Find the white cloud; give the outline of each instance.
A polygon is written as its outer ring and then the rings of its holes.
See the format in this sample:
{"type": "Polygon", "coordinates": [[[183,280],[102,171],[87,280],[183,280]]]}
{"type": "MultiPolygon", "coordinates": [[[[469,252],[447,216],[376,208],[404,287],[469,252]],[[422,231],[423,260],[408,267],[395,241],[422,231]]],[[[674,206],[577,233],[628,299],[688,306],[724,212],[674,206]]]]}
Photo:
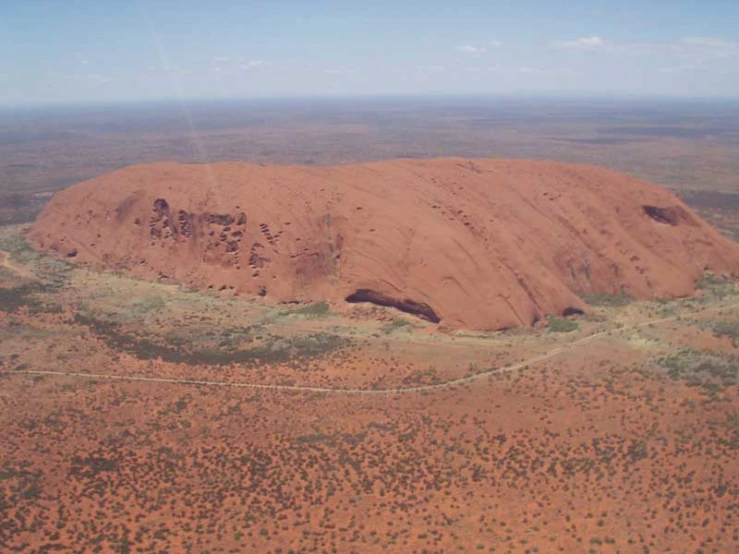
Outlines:
{"type": "Polygon", "coordinates": [[[243,70],[251,70],[261,68],[266,68],[274,66],[273,62],[265,60],[249,60],[251,61],[244,62],[239,64],[238,67],[243,70]]]}
{"type": "Polygon", "coordinates": [[[560,41],[562,40],[552,41],[552,45],[559,48],[575,50],[595,50],[612,53],[671,56],[686,61],[697,63],[739,57],[739,42],[712,37],[685,37],[675,41],[667,42],[639,42],[635,41],[613,42],[607,42],[597,35],[570,40],[560,41]]]}
{"type": "Polygon", "coordinates": [[[226,56],[218,56],[213,58],[213,61],[218,62],[225,62],[230,60],[230,57],[226,56]]]}
{"type": "Polygon", "coordinates": [[[488,43],[491,47],[496,48],[498,48],[502,46],[502,42],[501,42],[497,40],[492,40],[488,43]]]}
{"type": "Polygon", "coordinates": [[[456,47],[456,51],[468,54],[480,54],[486,52],[486,48],[467,44],[468,45],[461,45],[456,47]]]}
{"type": "Polygon", "coordinates": [[[553,41],[552,45],[562,48],[589,49],[595,49],[604,47],[606,44],[602,38],[598,36],[592,36],[590,37],[585,37],[572,40],[561,40],[553,41]]]}

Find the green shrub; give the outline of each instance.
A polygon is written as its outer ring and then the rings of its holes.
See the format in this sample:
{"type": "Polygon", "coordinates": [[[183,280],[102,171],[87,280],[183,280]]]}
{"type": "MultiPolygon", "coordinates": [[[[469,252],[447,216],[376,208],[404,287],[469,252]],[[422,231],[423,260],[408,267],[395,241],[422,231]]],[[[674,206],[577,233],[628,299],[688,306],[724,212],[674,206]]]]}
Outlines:
{"type": "Polygon", "coordinates": [[[690,386],[700,386],[709,390],[714,389],[718,386],[729,386],[739,383],[739,360],[734,356],[698,352],[690,349],[685,349],[657,360],[658,365],[666,369],[668,374],[672,379],[683,380],[690,386]]]}
{"type": "Polygon", "coordinates": [[[350,343],[348,339],[326,333],[317,333],[312,335],[274,340],[261,345],[246,349],[233,349],[225,350],[214,348],[192,349],[185,345],[173,346],[163,344],[150,336],[143,337],[132,333],[128,333],[118,324],[93,318],[80,314],[75,314],[75,323],[86,326],[90,331],[103,340],[113,349],[126,352],[140,359],[146,360],[159,358],[167,362],[195,365],[220,365],[239,364],[247,366],[253,366],[272,363],[282,363],[295,359],[310,359],[325,356],[350,343]]]}
{"type": "Polygon", "coordinates": [[[27,264],[37,261],[41,256],[37,253],[20,232],[13,232],[0,237],[0,249],[8,253],[13,260],[21,264],[27,264]]]}
{"type": "Polygon", "coordinates": [[[579,296],[588,304],[592,306],[615,307],[620,307],[628,305],[634,301],[632,297],[622,292],[616,294],[600,293],[584,293],[579,296]]]}
{"type": "Polygon", "coordinates": [[[330,306],[328,302],[323,301],[316,303],[307,305],[302,307],[298,309],[293,312],[294,314],[299,315],[306,316],[312,318],[319,318],[328,316],[330,313],[330,306]]]}
{"type": "Polygon", "coordinates": [[[132,305],[132,310],[135,315],[144,316],[150,313],[159,313],[166,308],[166,302],[162,296],[150,296],[139,301],[132,305]]]}
{"type": "Polygon", "coordinates": [[[737,293],[733,281],[722,279],[712,274],[706,274],[697,282],[696,287],[701,290],[702,290],[707,294],[715,298],[721,299],[737,293]]]}
{"type": "Polygon", "coordinates": [[[408,321],[399,318],[394,320],[383,327],[382,330],[385,334],[389,334],[396,330],[412,325],[408,321]]]}
{"type": "Polygon", "coordinates": [[[14,312],[24,306],[28,308],[31,313],[57,313],[61,312],[61,308],[58,304],[43,302],[37,295],[41,293],[49,292],[52,288],[41,283],[35,282],[9,288],[0,288],[0,311],[9,313],[14,312]]]}
{"type": "Polygon", "coordinates": [[[555,332],[571,332],[579,329],[579,324],[575,321],[566,318],[553,316],[548,316],[548,327],[550,331],[555,332]]]}
{"type": "Polygon", "coordinates": [[[717,323],[713,327],[713,331],[716,335],[730,337],[735,344],[739,337],[739,322],[731,322],[726,321],[717,323]]]}

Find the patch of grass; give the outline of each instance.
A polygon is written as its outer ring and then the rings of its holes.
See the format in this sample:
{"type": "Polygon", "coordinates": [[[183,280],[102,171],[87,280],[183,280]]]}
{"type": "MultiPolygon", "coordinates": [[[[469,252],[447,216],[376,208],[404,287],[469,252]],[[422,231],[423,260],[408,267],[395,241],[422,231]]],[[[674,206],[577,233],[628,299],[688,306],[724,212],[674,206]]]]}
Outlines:
{"type": "Polygon", "coordinates": [[[217,345],[219,349],[233,350],[237,349],[239,345],[245,342],[248,343],[254,342],[254,337],[264,332],[264,326],[259,325],[250,326],[228,327],[219,332],[217,336],[219,341],[217,345]]]}
{"type": "Polygon", "coordinates": [[[35,251],[23,235],[20,229],[12,229],[11,231],[0,235],[0,250],[7,252],[12,262],[25,266],[30,266],[36,277],[49,286],[56,287],[62,286],[68,282],[70,274],[74,266],[66,261],[43,255],[35,251]]]}
{"type": "Polygon", "coordinates": [[[267,343],[247,349],[230,349],[226,350],[215,348],[192,349],[185,343],[174,346],[126,332],[118,324],[93,318],[85,315],[75,314],[75,323],[89,327],[91,332],[103,340],[113,349],[126,352],[142,360],[161,359],[166,362],[194,365],[224,365],[237,364],[252,366],[274,363],[283,363],[295,359],[311,359],[327,355],[349,343],[348,339],[325,333],[317,333],[312,335],[287,339],[272,340],[267,343]]]}
{"type": "Polygon", "coordinates": [[[12,495],[3,499],[7,506],[7,502],[12,502],[13,495],[17,499],[34,501],[42,494],[41,479],[44,473],[40,470],[34,470],[26,469],[32,467],[32,463],[23,461],[14,466],[9,462],[5,462],[0,469],[0,481],[12,481],[10,489],[12,495]]]}
{"type": "Polygon", "coordinates": [[[82,458],[78,456],[74,456],[71,461],[71,466],[69,472],[69,476],[74,477],[91,479],[96,477],[102,473],[113,472],[118,470],[119,464],[117,460],[94,456],[89,456],[82,458]]]}
{"type": "Polygon", "coordinates": [[[0,282],[4,282],[13,281],[17,278],[15,272],[5,267],[0,267],[0,282]]]}
{"type": "Polygon", "coordinates": [[[715,324],[712,329],[715,334],[719,336],[725,336],[731,338],[734,346],[736,346],[739,341],[739,322],[722,321],[715,324]]]}
{"type": "Polygon", "coordinates": [[[7,312],[15,312],[23,306],[29,305],[33,291],[29,284],[16,287],[10,288],[0,288],[0,311],[7,312]]]}
{"type": "Polygon", "coordinates": [[[328,302],[323,301],[316,303],[307,305],[297,309],[291,313],[298,315],[305,316],[311,318],[322,318],[328,316],[330,313],[330,306],[328,302]]]}
{"type": "Polygon", "coordinates": [[[36,252],[19,230],[0,236],[0,249],[8,253],[14,261],[24,265],[36,262],[41,258],[40,254],[36,252]]]}
{"type": "Polygon", "coordinates": [[[406,386],[412,386],[431,385],[440,383],[441,379],[437,373],[436,368],[432,367],[424,370],[417,369],[402,379],[401,383],[406,386]]]}
{"type": "Polygon", "coordinates": [[[389,334],[399,329],[410,326],[412,325],[409,322],[401,318],[397,318],[388,324],[383,326],[382,330],[385,334],[389,334]]]}
{"type": "Polygon", "coordinates": [[[711,391],[719,385],[723,387],[739,384],[739,359],[735,356],[730,356],[721,354],[703,353],[690,349],[684,349],[674,354],[657,359],[657,364],[666,369],[669,376],[673,379],[685,380],[689,386],[701,386],[711,391]]]}
{"type": "Polygon", "coordinates": [[[166,306],[166,302],[162,296],[150,296],[135,303],[132,307],[133,313],[137,316],[145,316],[150,313],[155,312],[161,312],[166,306]]]}
{"type": "Polygon", "coordinates": [[[736,294],[736,290],[734,282],[720,278],[710,273],[706,273],[698,282],[696,285],[697,288],[704,291],[709,296],[720,299],[736,294]]]}
{"type": "Polygon", "coordinates": [[[591,306],[600,307],[622,307],[631,304],[634,300],[632,297],[622,292],[616,294],[600,293],[584,293],[579,295],[585,302],[591,306]]]}
{"type": "Polygon", "coordinates": [[[575,331],[579,328],[579,324],[575,321],[566,318],[554,316],[550,316],[547,318],[548,324],[548,329],[552,332],[571,332],[575,331]]]}
{"type": "Polygon", "coordinates": [[[52,291],[53,287],[37,282],[33,282],[11,288],[0,288],[0,311],[10,313],[15,312],[23,307],[27,307],[31,313],[58,313],[62,310],[58,304],[43,302],[37,295],[43,293],[52,291]]]}
{"type": "Polygon", "coordinates": [[[715,275],[711,273],[705,273],[697,283],[697,287],[701,289],[707,289],[714,286],[718,286],[722,285],[726,282],[715,275]]]}

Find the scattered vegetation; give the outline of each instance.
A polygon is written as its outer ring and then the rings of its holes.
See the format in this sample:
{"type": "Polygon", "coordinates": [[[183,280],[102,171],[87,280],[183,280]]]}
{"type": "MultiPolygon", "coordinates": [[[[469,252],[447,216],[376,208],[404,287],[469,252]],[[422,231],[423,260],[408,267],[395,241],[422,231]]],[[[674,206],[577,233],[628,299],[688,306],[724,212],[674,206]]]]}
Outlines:
{"type": "Polygon", "coordinates": [[[31,285],[23,285],[11,288],[0,288],[0,311],[7,312],[14,312],[23,306],[30,306],[34,304],[33,294],[36,292],[35,287],[31,285]]]}
{"type": "Polygon", "coordinates": [[[395,331],[403,328],[412,327],[412,326],[409,322],[401,318],[397,318],[392,321],[384,326],[383,325],[382,331],[386,334],[390,334],[395,331]]]}
{"type": "MultiPolygon", "coordinates": [[[[597,346],[584,364],[576,353],[523,373],[496,377],[459,392],[448,390],[428,396],[362,398],[114,382],[45,378],[36,383],[19,376],[3,377],[0,417],[4,445],[0,462],[0,548],[1,552],[234,553],[494,552],[499,553],[600,552],[739,552],[739,489],[736,466],[739,438],[736,386],[721,393],[730,401],[718,403],[685,390],[684,381],[701,364],[699,351],[666,363],[677,377],[671,379],[645,359],[623,368],[616,359],[595,360],[597,346]]],[[[187,308],[189,333],[177,326],[178,306],[164,314],[175,330],[149,327],[159,302],[134,295],[122,303],[124,315],[133,303],[139,322],[121,317],[108,331],[184,352],[241,350],[245,345],[282,349],[284,344],[264,329],[231,319],[199,320],[213,313],[187,308]]],[[[85,178],[152,150],[160,134],[106,132],[128,122],[124,112],[101,122],[98,109],[86,119],[96,124],[84,149],[76,141],[57,141],[53,157],[70,161],[42,168],[7,166],[6,189],[38,178],[54,187],[85,178]]],[[[591,162],[608,165],[627,148],[637,156],[634,166],[666,183],[680,171],[619,129],[620,121],[605,122],[606,137],[588,138],[588,129],[599,123],[585,114],[564,128],[567,141],[551,141],[547,132],[539,142],[548,149],[592,156],[591,162]],[[622,146],[595,151],[615,140],[622,146]]],[[[19,327],[1,325],[0,364],[97,372],[109,371],[88,333],[73,342],[39,338],[29,331],[9,340],[19,327]]],[[[257,140],[244,140],[239,132],[210,135],[216,151],[251,148],[245,155],[283,163],[282,136],[294,135],[293,117],[275,133],[275,116],[259,127],[248,109],[242,117],[257,140]]],[[[387,119],[399,122],[376,143],[384,158],[410,146],[412,156],[429,149],[407,138],[431,127],[450,129],[448,108],[387,119]]],[[[435,375],[406,369],[407,359],[383,357],[370,348],[345,362],[346,377],[378,371],[426,383],[435,375]]],[[[454,139],[484,156],[490,146],[475,129],[490,131],[478,122],[491,111],[483,106],[474,118],[463,112],[454,122],[466,126],[454,139]]],[[[660,111],[643,110],[645,122],[632,130],[685,134],[696,130],[686,120],[665,131],[660,111]]],[[[14,313],[55,293],[34,288],[0,299],[14,313]]],[[[685,178],[703,170],[728,187],[736,182],[731,163],[717,169],[712,156],[705,157],[685,178]]],[[[51,267],[22,242],[10,246],[2,245],[17,263],[51,267]]],[[[305,163],[328,164],[350,161],[335,148],[311,148],[305,163]]],[[[89,305],[89,324],[112,306],[110,298],[80,299],[89,305]]],[[[710,278],[703,283],[708,296],[736,294],[732,285],[710,278]]],[[[18,157],[39,156],[27,136],[18,141],[6,133],[18,157]]],[[[232,367],[188,368],[187,374],[226,374],[232,367]]],[[[733,337],[732,323],[710,323],[709,330],[733,337]]],[[[490,337],[525,338],[528,330],[516,329],[490,337]]],[[[24,198],[0,198],[0,202],[26,209],[24,198]]],[[[721,382],[705,365],[699,374],[709,383],[721,382]]],[[[233,126],[234,110],[223,110],[222,123],[233,126]]],[[[256,369],[261,380],[276,368],[267,366],[256,369]]],[[[206,299],[199,306],[226,306],[220,300],[206,299]]],[[[722,356],[708,362],[726,367],[731,359],[722,356]]],[[[27,325],[17,312],[4,321],[27,325]]],[[[445,151],[444,144],[430,144],[431,153],[445,151]]],[[[320,387],[326,374],[309,376],[320,387]]],[[[151,127],[151,111],[142,116],[151,127]]],[[[697,129],[697,145],[706,129],[697,129]]],[[[542,119],[535,109],[530,120],[542,119]]],[[[657,338],[665,326],[652,330],[657,338]]]]}
{"type": "Polygon", "coordinates": [[[327,333],[321,333],[300,337],[274,339],[262,344],[245,350],[235,349],[192,349],[182,342],[173,346],[151,338],[151,334],[144,337],[126,331],[118,324],[94,318],[77,313],[74,318],[75,323],[88,327],[94,334],[102,339],[113,349],[126,352],[142,360],[160,359],[166,362],[181,363],[192,365],[228,365],[232,364],[255,365],[286,362],[294,358],[312,358],[324,356],[349,344],[348,339],[327,333]]]}
{"type": "Polygon", "coordinates": [[[548,329],[552,332],[563,333],[576,331],[579,327],[578,322],[567,318],[554,316],[550,316],[547,318],[548,324],[548,329]]]}
{"type": "Polygon", "coordinates": [[[20,231],[15,229],[11,232],[0,234],[0,249],[8,253],[15,262],[25,265],[37,262],[42,256],[36,252],[28,242],[20,231]]]}
{"type": "Polygon", "coordinates": [[[671,378],[685,380],[690,386],[700,386],[714,391],[717,387],[725,387],[739,383],[739,359],[735,356],[699,352],[691,349],[684,349],[674,354],[658,359],[658,364],[665,369],[671,378]]]}
{"type": "Polygon", "coordinates": [[[597,307],[622,307],[628,305],[634,301],[634,298],[622,292],[616,294],[598,293],[584,293],[579,296],[589,305],[597,307]]]}
{"type": "Polygon", "coordinates": [[[166,300],[160,295],[154,295],[143,299],[135,303],[132,308],[132,311],[135,317],[144,317],[149,314],[161,312],[166,306],[166,300]]]}
{"type": "Polygon", "coordinates": [[[737,294],[736,283],[730,280],[720,278],[710,273],[706,273],[699,281],[696,286],[699,290],[703,290],[709,296],[720,299],[737,294]]]}
{"type": "MultiPolygon", "coordinates": [[[[566,373],[557,359],[527,371],[491,375],[476,386],[451,387],[438,394],[362,398],[316,393],[289,393],[69,379],[4,377],[2,384],[13,409],[0,410],[0,423],[8,438],[7,456],[0,464],[0,542],[7,551],[29,551],[33,540],[49,551],[75,547],[100,552],[380,552],[525,552],[710,550],[713,545],[739,546],[732,501],[739,493],[730,476],[739,442],[739,417],[734,409],[737,357],[688,349],[625,368],[612,359],[593,361],[594,347],[585,361],[568,353],[566,373]],[[710,393],[699,396],[683,384],[695,385],[710,393]]],[[[61,290],[56,285],[37,282],[0,291],[0,317],[16,322],[3,331],[1,363],[12,369],[38,367],[104,373],[107,349],[96,348],[99,338],[114,350],[111,367],[123,351],[145,362],[133,366],[149,374],[155,360],[193,365],[183,373],[194,379],[287,382],[295,376],[299,384],[375,388],[438,383],[449,378],[448,360],[463,350],[466,358],[454,371],[472,374],[512,362],[537,335],[521,329],[489,337],[515,354],[502,360],[479,357],[473,364],[467,348],[427,351],[422,362],[409,363],[407,344],[377,334],[348,341],[332,333],[279,337],[262,314],[250,319],[220,315],[241,305],[239,301],[190,296],[141,282],[126,300],[115,302],[97,290],[130,291],[120,281],[101,276],[89,298],[64,288],[64,296],[78,312],[68,330],[76,341],[59,341],[59,335],[33,326],[61,319],[56,317],[23,318],[61,290]]],[[[549,318],[550,330],[565,333],[590,325],[586,319],[549,318]]],[[[704,320],[706,330],[735,338],[736,324],[726,320],[704,320]]],[[[411,325],[400,317],[381,328],[386,335],[411,325]]],[[[567,343],[571,339],[551,335],[544,342],[567,343]]],[[[647,330],[657,340],[669,326],[647,330]]],[[[325,311],[310,304],[306,318],[325,311]]],[[[342,330],[320,322],[320,327],[343,334],[342,330]]]]}
{"type": "Polygon", "coordinates": [[[53,291],[53,287],[36,282],[32,282],[10,288],[4,288],[0,287],[0,312],[13,313],[25,307],[31,313],[57,313],[61,311],[61,307],[56,303],[51,301],[47,301],[42,295],[53,291]]]}
{"type": "Polygon", "coordinates": [[[8,192],[0,191],[0,226],[21,224],[33,221],[48,199],[45,197],[39,197],[31,193],[19,192],[8,192]]]}
{"type": "Polygon", "coordinates": [[[330,313],[330,306],[328,302],[323,301],[307,305],[299,308],[290,313],[293,314],[313,318],[322,318],[327,317],[330,313]]]}
{"type": "Polygon", "coordinates": [[[8,253],[12,262],[18,264],[31,267],[36,278],[48,287],[61,287],[68,282],[73,266],[63,260],[42,255],[35,251],[22,234],[19,229],[13,229],[9,232],[0,234],[0,249],[8,253]]]}
{"type": "Polygon", "coordinates": [[[715,334],[719,336],[725,336],[732,339],[732,344],[736,347],[739,342],[739,321],[721,321],[714,324],[712,329],[715,334]]]}

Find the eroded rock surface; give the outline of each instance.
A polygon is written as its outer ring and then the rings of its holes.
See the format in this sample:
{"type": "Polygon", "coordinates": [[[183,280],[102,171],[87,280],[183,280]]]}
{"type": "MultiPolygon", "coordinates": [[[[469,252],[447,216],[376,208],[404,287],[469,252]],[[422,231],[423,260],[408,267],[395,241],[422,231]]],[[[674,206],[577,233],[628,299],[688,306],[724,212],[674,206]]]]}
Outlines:
{"type": "Polygon", "coordinates": [[[73,261],[126,270],[149,279],[171,279],[203,289],[226,290],[279,302],[328,301],[338,309],[353,302],[371,302],[396,308],[448,327],[488,330],[531,324],[547,314],[576,313],[587,308],[577,294],[623,292],[641,298],[690,295],[705,270],[739,275],[739,246],[719,234],[666,189],[602,168],[529,160],[471,160],[451,158],[430,160],[398,160],[333,167],[262,166],[243,163],[220,163],[209,166],[162,163],[130,167],[77,185],[57,194],[39,216],[28,236],[38,248],[57,252],[73,261]]]}

